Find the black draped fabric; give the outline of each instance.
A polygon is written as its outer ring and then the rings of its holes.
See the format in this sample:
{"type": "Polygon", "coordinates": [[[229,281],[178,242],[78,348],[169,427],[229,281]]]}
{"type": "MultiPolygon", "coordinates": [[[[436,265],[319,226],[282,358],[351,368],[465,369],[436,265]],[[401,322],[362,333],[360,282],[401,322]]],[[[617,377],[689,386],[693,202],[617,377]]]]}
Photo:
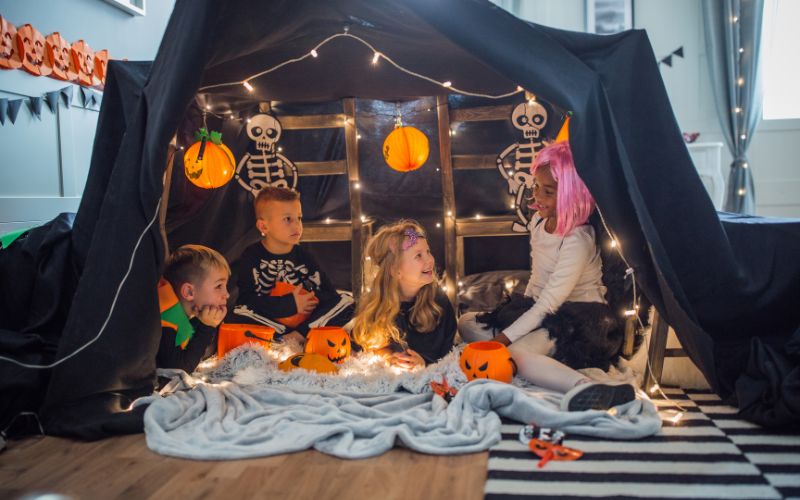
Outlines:
{"type": "MultiPolygon", "coordinates": [[[[111,63],[134,84],[127,89],[111,80],[103,103],[89,179],[72,236],[81,275],[58,349],[58,357],[68,354],[95,337],[110,317],[98,341],[52,371],[43,411],[49,433],[90,436],[135,429],[136,416],[125,411],[131,398],[152,388],[160,327],[155,290],[165,250],[156,219],[170,140],[178,133],[180,142],[196,123],[198,102],[220,113],[245,111],[263,101],[319,105],[350,97],[359,97],[359,114],[370,110],[370,101],[415,100],[443,94],[444,88],[396,71],[385,59],[372,66],[372,51],[352,38],[341,37],[319,49],[319,55],[252,80],[253,94],[240,85],[205,87],[240,81],[282,61],[302,56],[324,39],[347,29],[402,65],[440,81],[450,80],[458,88],[499,95],[522,85],[558,110],[574,112],[569,132],[577,167],[619,240],[644,292],[675,330],[688,353],[714,387],[729,393],[744,365],[731,362],[746,351],[747,337],[786,338],[800,322],[800,262],[796,259],[800,221],[721,221],[694,169],[671,108],[647,34],[637,30],[606,36],[567,32],[523,22],[485,0],[274,0],[178,0],[150,73],[125,63],[111,63]]],[[[401,215],[421,218],[429,229],[442,212],[435,178],[418,173],[372,176],[364,204],[387,205],[401,215]],[[407,194],[419,190],[425,204],[407,194]]],[[[169,206],[170,245],[191,240],[218,241],[201,219],[217,221],[224,192],[190,198],[187,189],[173,185],[169,206]]],[[[342,185],[318,179],[302,186],[305,210],[317,217],[346,212],[342,185]]],[[[230,258],[254,236],[244,213],[227,215],[236,233],[222,244],[230,258]]],[[[459,208],[465,200],[497,198],[497,182],[474,172],[474,183],[461,191],[459,208]]],[[[332,135],[303,146],[305,158],[340,159],[340,140],[332,135]]],[[[363,164],[362,176],[369,180],[381,158],[363,164]]],[[[434,140],[435,120],[423,124],[434,140]]],[[[436,140],[431,141],[432,157],[438,156],[436,140]]],[[[238,137],[222,127],[227,141],[238,137]]]]}

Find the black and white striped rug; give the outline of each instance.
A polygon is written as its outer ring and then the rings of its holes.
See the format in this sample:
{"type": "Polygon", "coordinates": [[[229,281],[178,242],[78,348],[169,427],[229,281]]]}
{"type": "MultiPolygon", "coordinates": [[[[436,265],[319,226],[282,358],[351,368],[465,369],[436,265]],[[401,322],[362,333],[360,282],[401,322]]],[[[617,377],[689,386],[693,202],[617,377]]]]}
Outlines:
{"type": "Polygon", "coordinates": [[[627,497],[632,498],[677,498],[774,499],[800,497],[800,435],[790,435],[761,428],[737,417],[735,408],[723,404],[717,396],[707,391],[695,390],[663,389],[667,396],[685,408],[686,412],[678,422],[671,422],[677,408],[669,401],[655,400],[664,421],[663,428],[658,435],[638,441],[613,441],[577,436],[568,436],[563,445],[583,450],[585,456],[574,462],[549,462],[542,468],[537,467],[538,459],[517,438],[522,425],[509,421],[503,427],[503,440],[489,451],[488,474],[485,490],[486,499],[627,497]]]}

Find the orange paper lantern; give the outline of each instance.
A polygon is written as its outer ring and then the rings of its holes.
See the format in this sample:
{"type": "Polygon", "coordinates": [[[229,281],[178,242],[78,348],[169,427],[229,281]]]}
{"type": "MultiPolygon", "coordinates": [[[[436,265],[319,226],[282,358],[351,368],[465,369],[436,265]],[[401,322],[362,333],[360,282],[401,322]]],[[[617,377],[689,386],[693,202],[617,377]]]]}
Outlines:
{"type": "Polygon", "coordinates": [[[65,81],[73,81],[78,77],[71,59],[71,46],[57,31],[45,37],[46,54],[46,58],[52,69],[51,77],[65,81]]]}
{"type": "Polygon", "coordinates": [[[218,357],[222,357],[226,353],[231,350],[244,344],[251,343],[261,344],[265,348],[269,349],[275,332],[273,328],[261,325],[243,324],[230,324],[224,323],[220,325],[218,336],[218,357]]]}
{"type": "Polygon", "coordinates": [[[99,86],[103,86],[105,82],[108,59],[108,51],[104,49],[94,53],[93,72],[95,84],[99,86]]]}
{"type": "Polygon", "coordinates": [[[383,153],[386,163],[395,170],[402,172],[412,171],[421,167],[427,160],[429,153],[429,143],[427,137],[420,131],[414,127],[400,126],[394,129],[387,137],[383,145],[383,153]]]}
{"type": "Polygon", "coordinates": [[[17,38],[16,40],[17,31],[16,27],[0,15],[0,68],[5,69],[15,69],[20,68],[22,64],[20,54],[17,48],[17,38]]]}
{"type": "Polygon", "coordinates": [[[491,379],[507,383],[511,382],[516,371],[516,367],[507,348],[497,341],[482,341],[468,344],[463,351],[460,358],[460,366],[469,381],[477,379],[491,379]]]}
{"type": "MultiPolygon", "coordinates": [[[[309,314],[301,313],[297,313],[291,316],[282,318],[275,319],[280,323],[291,328],[295,328],[308,319],[309,314]]],[[[286,282],[276,282],[274,285],[270,295],[276,297],[288,295],[292,293],[295,287],[294,285],[286,282]]],[[[300,294],[309,293],[308,291],[303,290],[300,294]]]]}
{"type": "Polygon", "coordinates": [[[28,23],[18,29],[16,37],[17,41],[16,45],[22,62],[22,69],[36,76],[47,76],[52,72],[52,68],[45,64],[45,40],[41,33],[28,23]]]}
{"type": "Polygon", "coordinates": [[[71,56],[73,67],[77,74],[76,79],[79,84],[86,86],[91,86],[95,84],[93,74],[94,56],[94,52],[88,44],[82,40],[78,40],[71,45],[71,56]]]}
{"type": "Polygon", "coordinates": [[[291,356],[279,364],[279,369],[287,372],[300,368],[321,373],[338,373],[338,368],[324,356],[311,353],[304,353],[291,356]]]}
{"type": "Polygon", "coordinates": [[[328,360],[334,363],[340,364],[350,355],[351,349],[350,337],[343,328],[335,326],[324,326],[310,329],[307,335],[305,346],[305,352],[317,354],[325,356],[328,360]]]}
{"type": "Polygon", "coordinates": [[[196,136],[199,140],[188,148],[184,156],[184,169],[186,177],[196,186],[207,189],[217,188],[223,186],[233,177],[235,170],[235,161],[232,152],[221,141],[221,134],[217,132],[207,133],[205,129],[201,129],[196,136]]]}

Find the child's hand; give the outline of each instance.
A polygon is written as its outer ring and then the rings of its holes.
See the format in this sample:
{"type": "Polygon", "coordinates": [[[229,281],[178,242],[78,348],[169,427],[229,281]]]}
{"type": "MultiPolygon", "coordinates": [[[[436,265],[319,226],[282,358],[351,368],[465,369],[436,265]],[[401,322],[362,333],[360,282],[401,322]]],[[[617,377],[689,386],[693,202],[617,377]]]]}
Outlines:
{"type": "Polygon", "coordinates": [[[417,367],[425,367],[425,360],[415,351],[407,348],[405,352],[391,354],[390,361],[391,365],[406,370],[411,370],[417,367]]]}
{"type": "Polygon", "coordinates": [[[196,309],[196,313],[199,321],[208,326],[213,327],[217,327],[224,319],[227,313],[227,307],[223,305],[219,306],[206,305],[196,309]]]}
{"type": "Polygon", "coordinates": [[[314,294],[305,290],[302,286],[298,285],[294,289],[292,293],[294,297],[298,313],[309,314],[313,311],[319,302],[319,301],[314,294]]]}

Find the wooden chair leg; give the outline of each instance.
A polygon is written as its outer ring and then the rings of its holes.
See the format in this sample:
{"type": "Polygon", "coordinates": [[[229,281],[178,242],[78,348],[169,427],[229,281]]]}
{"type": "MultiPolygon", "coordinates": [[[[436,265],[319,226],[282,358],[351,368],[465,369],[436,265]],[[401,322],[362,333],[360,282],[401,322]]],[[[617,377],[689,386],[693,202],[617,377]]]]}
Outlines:
{"type": "Polygon", "coordinates": [[[656,311],[654,315],[651,331],[648,352],[648,361],[650,365],[650,370],[646,370],[644,380],[644,389],[646,390],[654,384],[660,384],[663,370],[664,360],[666,350],[667,338],[669,325],[664,321],[656,311]]]}

